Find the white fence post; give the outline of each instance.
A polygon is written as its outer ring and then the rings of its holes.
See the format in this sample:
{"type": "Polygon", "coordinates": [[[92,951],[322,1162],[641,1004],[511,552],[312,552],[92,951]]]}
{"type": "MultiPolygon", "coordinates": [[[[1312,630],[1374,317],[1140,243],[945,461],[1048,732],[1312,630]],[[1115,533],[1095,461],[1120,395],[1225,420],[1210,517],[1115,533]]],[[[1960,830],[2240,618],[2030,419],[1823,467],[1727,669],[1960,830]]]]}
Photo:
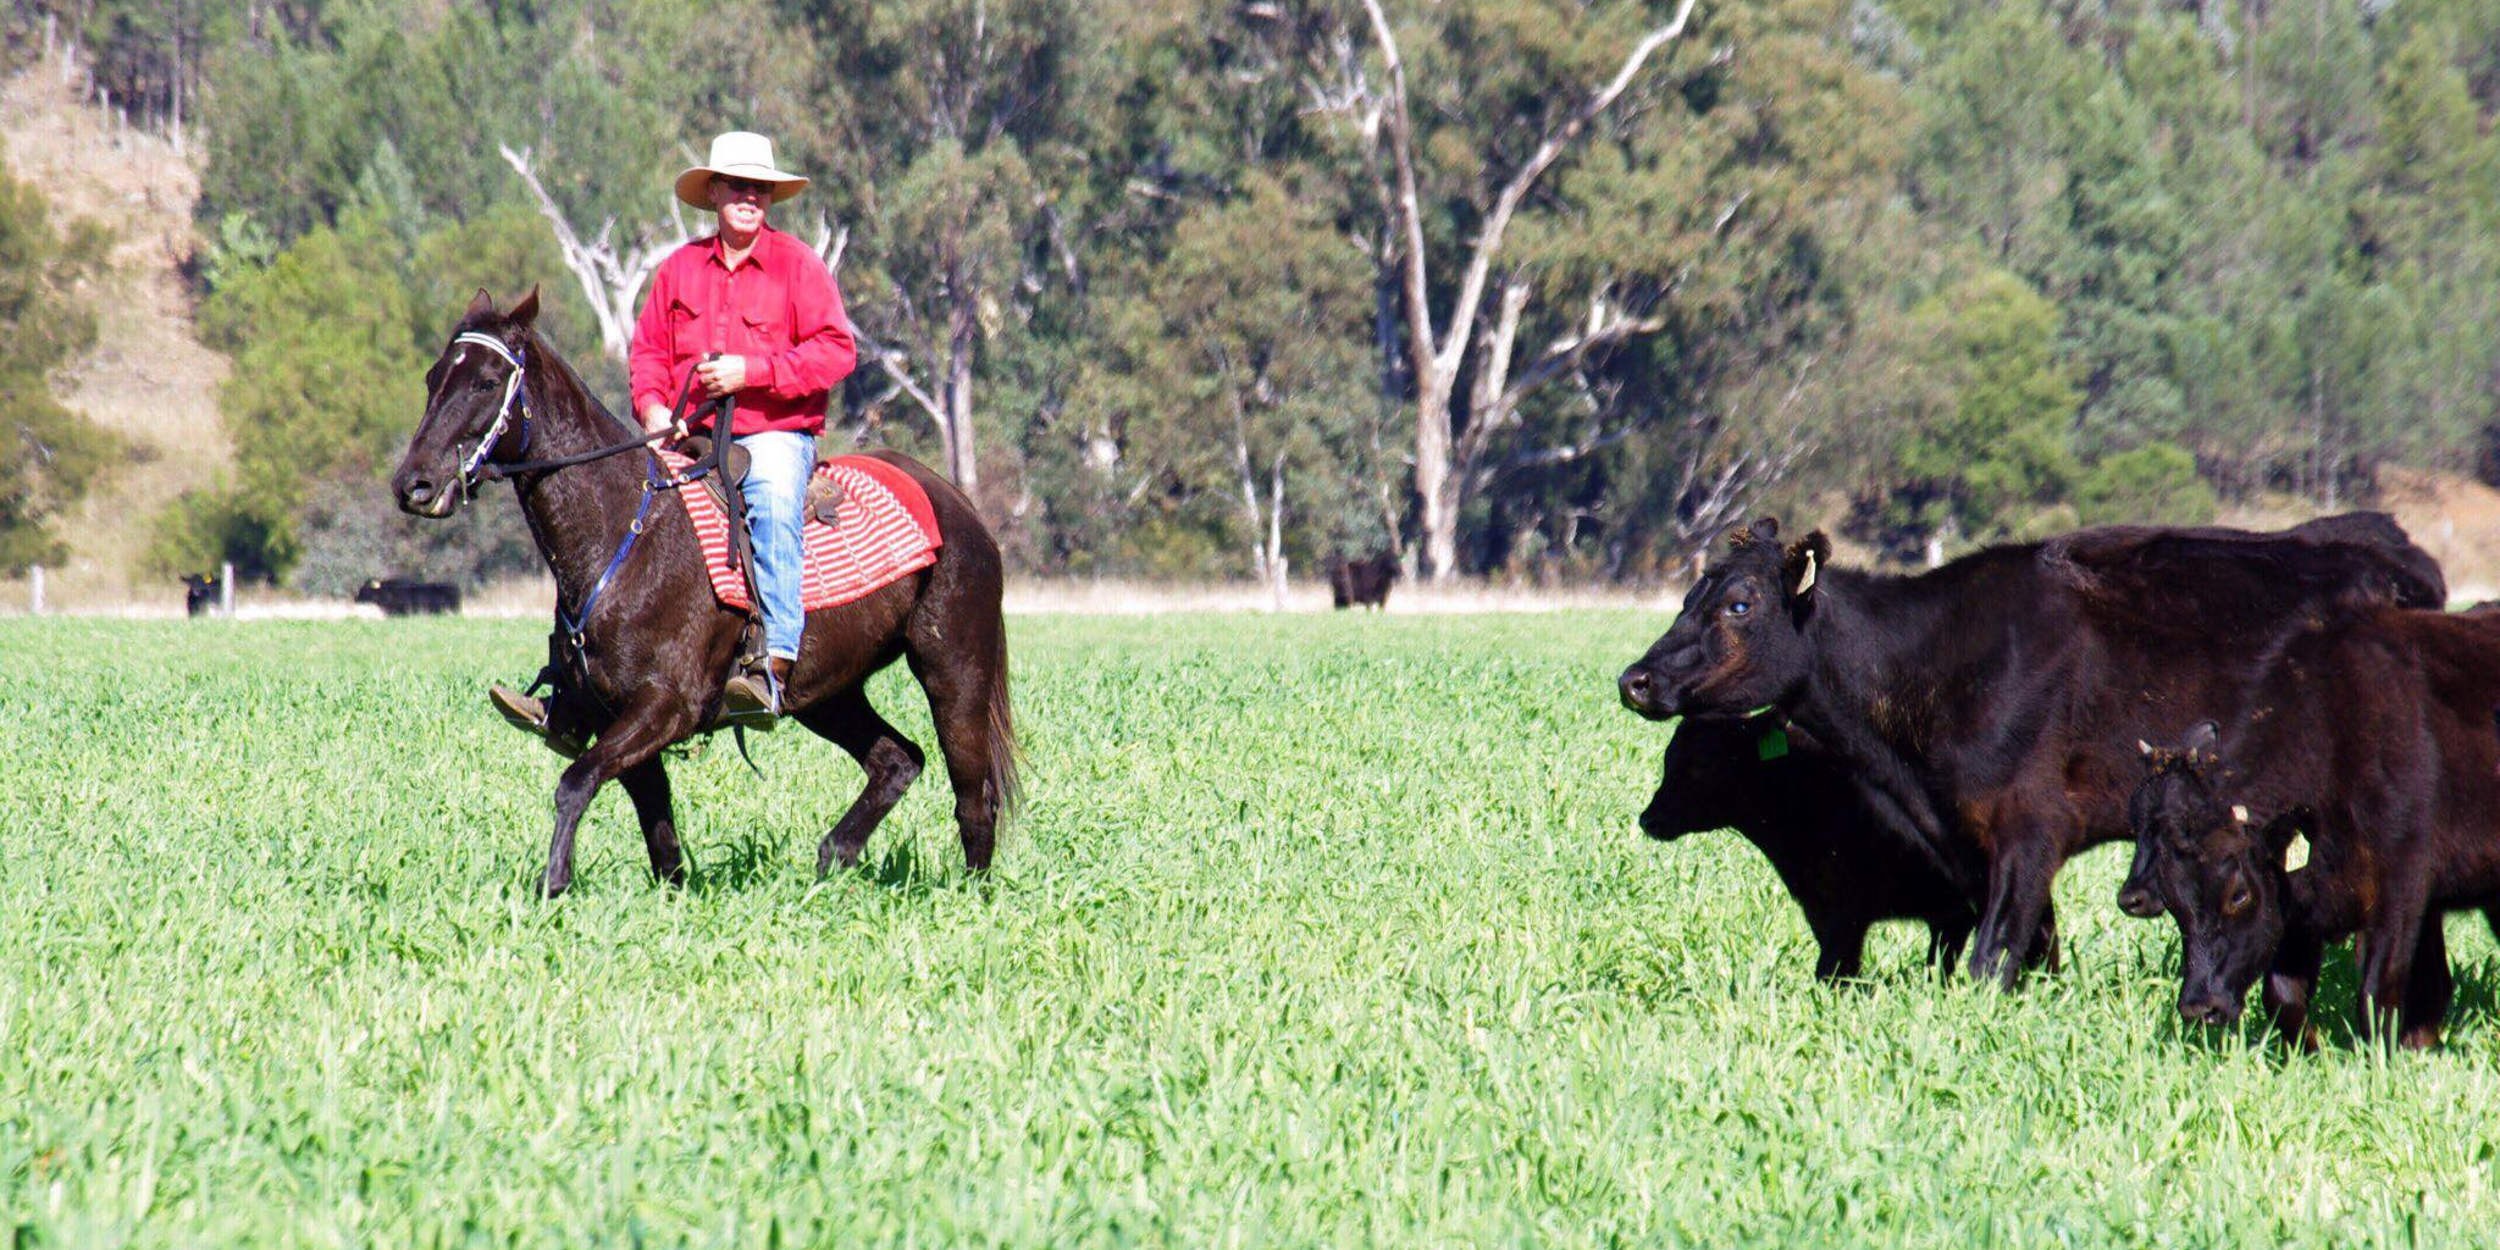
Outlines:
{"type": "Polygon", "coordinates": [[[39,616],[46,613],[45,590],[45,569],[40,565],[34,565],[29,568],[31,614],[39,616]]]}
{"type": "Polygon", "coordinates": [[[220,614],[226,618],[232,619],[234,615],[234,573],[231,561],[221,563],[219,583],[220,614]]]}

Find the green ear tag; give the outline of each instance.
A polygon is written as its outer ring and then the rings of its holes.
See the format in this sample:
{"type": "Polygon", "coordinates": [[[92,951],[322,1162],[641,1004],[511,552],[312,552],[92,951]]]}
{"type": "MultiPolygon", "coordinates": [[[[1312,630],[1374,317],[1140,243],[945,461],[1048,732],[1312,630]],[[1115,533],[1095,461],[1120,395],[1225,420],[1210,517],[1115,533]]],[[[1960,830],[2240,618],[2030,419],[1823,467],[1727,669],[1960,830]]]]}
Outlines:
{"type": "Polygon", "coordinates": [[[1759,738],[1757,744],[1758,759],[1765,762],[1783,757],[1789,753],[1789,741],[1784,728],[1775,725],[1764,732],[1759,738]]]}

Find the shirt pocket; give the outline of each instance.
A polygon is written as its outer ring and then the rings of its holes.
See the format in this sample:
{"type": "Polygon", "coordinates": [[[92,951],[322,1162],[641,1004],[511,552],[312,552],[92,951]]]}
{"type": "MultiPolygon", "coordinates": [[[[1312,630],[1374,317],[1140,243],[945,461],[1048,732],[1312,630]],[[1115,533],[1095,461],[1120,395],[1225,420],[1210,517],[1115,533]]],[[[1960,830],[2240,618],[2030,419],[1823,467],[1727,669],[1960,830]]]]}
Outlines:
{"type": "Polygon", "coordinates": [[[700,355],[709,349],[703,332],[701,313],[682,297],[672,297],[667,308],[668,325],[674,353],[681,358],[700,355]]]}
{"type": "Polygon", "coordinates": [[[742,311],[739,315],[748,343],[749,354],[768,355],[777,353],[789,347],[789,320],[785,312],[777,310],[742,311]]]}

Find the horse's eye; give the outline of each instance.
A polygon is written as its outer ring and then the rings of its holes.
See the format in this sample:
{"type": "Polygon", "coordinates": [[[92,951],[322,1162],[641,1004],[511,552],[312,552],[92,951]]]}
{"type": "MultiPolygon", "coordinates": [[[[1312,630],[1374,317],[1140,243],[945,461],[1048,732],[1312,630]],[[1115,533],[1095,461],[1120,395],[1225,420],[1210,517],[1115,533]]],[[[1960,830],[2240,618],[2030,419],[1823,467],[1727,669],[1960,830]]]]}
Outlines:
{"type": "Polygon", "coordinates": [[[473,380],[472,389],[482,393],[496,389],[493,380],[481,375],[473,380]]]}
{"type": "Polygon", "coordinates": [[[1752,606],[1748,601],[1737,600],[1729,603],[1725,610],[1727,615],[1739,617],[1747,615],[1750,611],[1752,606]]]}

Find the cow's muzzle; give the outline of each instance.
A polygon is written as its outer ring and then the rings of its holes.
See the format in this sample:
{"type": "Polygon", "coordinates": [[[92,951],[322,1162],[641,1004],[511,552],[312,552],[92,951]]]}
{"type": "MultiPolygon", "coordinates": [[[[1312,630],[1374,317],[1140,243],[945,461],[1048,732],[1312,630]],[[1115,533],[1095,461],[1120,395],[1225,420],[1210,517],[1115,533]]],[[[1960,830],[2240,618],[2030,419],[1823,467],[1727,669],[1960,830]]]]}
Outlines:
{"type": "Polygon", "coordinates": [[[1647,719],[1658,721],[1669,719],[1678,714],[1678,701],[1668,683],[1660,679],[1645,662],[1634,664],[1625,670],[1618,680],[1619,696],[1626,707],[1647,719]]]}

